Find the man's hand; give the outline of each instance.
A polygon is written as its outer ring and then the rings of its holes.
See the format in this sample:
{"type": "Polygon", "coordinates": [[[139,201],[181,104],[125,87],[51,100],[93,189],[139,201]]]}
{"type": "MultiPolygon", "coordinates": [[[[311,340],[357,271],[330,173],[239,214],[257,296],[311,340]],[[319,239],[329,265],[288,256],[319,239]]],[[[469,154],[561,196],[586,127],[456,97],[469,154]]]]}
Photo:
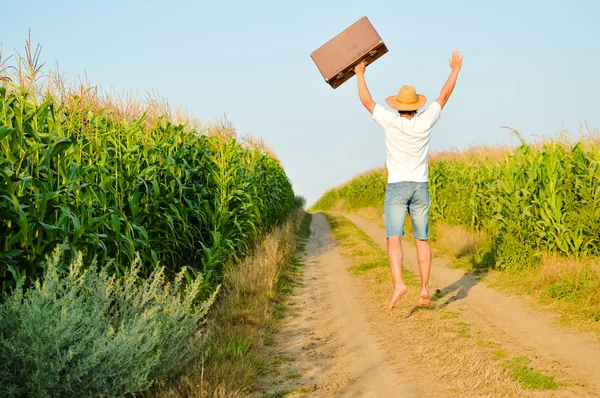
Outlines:
{"type": "Polygon", "coordinates": [[[366,67],[366,63],[364,60],[362,61],[354,67],[354,71],[356,75],[364,75],[366,67]]]}
{"type": "Polygon", "coordinates": [[[450,59],[449,64],[452,70],[457,72],[461,70],[463,57],[462,56],[458,50],[455,50],[452,55],[450,59]]]}
{"type": "Polygon", "coordinates": [[[441,90],[440,95],[436,100],[440,105],[441,108],[443,109],[453,91],[460,71],[462,67],[463,58],[459,51],[455,50],[452,55],[450,59],[449,64],[452,70],[448,79],[441,90]]]}

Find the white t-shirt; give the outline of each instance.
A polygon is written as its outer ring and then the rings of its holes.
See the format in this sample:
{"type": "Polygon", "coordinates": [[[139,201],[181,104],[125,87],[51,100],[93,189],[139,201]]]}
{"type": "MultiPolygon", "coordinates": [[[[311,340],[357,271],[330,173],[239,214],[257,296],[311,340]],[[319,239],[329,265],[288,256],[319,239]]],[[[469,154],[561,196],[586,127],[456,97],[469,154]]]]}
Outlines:
{"type": "Polygon", "coordinates": [[[431,129],[440,118],[441,108],[438,102],[434,101],[426,110],[419,115],[409,119],[402,117],[396,112],[392,112],[377,104],[373,112],[373,119],[384,129],[387,149],[386,163],[388,171],[388,183],[405,181],[416,182],[428,182],[428,160],[431,129]]]}

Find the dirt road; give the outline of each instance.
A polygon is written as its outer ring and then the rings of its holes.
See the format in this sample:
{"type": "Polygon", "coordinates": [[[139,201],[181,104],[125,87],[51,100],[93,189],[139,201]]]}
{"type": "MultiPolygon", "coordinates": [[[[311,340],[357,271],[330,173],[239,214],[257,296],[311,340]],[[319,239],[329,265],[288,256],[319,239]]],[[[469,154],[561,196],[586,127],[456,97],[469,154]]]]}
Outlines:
{"type": "Polygon", "coordinates": [[[280,334],[279,355],[291,361],[282,367],[280,380],[275,390],[288,390],[300,385],[304,392],[312,396],[393,397],[401,390],[404,397],[422,397],[427,386],[412,375],[401,375],[394,368],[372,333],[365,315],[365,307],[357,298],[353,281],[346,269],[347,265],[330,235],[327,221],[323,215],[315,214],[311,226],[311,237],[305,249],[303,287],[294,294],[289,305],[294,311],[293,316],[285,324],[280,334]]]}
{"type": "MultiPolygon", "coordinates": [[[[311,236],[304,254],[303,286],[296,290],[289,303],[292,313],[284,322],[273,352],[281,362],[278,374],[265,380],[265,392],[296,391],[286,396],[412,397],[521,396],[600,396],[600,348],[594,336],[569,332],[552,326],[552,316],[531,311],[517,298],[509,297],[488,288],[462,271],[445,268],[443,261],[436,259],[432,274],[432,291],[439,287],[442,298],[428,311],[418,311],[416,315],[406,304],[392,315],[385,310],[390,286],[382,286],[380,278],[358,278],[347,273],[348,260],[343,257],[330,234],[329,226],[323,214],[314,214],[311,229],[311,236]],[[530,357],[535,368],[555,376],[565,383],[556,391],[528,391],[507,377],[498,365],[481,357],[480,341],[492,341],[506,351],[530,357]],[[477,340],[458,337],[453,326],[466,325],[473,334],[477,334],[477,340]],[[448,314],[457,314],[458,320],[448,320],[448,314]]],[[[373,223],[353,215],[344,215],[385,249],[384,229],[373,223]]],[[[415,248],[404,241],[404,266],[418,273],[415,248]]],[[[416,292],[408,292],[405,300],[416,300],[416,292]]]]}

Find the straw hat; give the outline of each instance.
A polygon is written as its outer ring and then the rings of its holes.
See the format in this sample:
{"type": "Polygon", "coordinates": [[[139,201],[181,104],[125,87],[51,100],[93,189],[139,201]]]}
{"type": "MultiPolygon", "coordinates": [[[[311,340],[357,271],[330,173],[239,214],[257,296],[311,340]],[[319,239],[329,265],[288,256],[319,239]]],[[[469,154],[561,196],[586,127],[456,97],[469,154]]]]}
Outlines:
{"type": "Polygon", "coordinates": [[[391,96],[386,99],[387,104],[391,107],[397,110],[402,111],[415,111],[423,107],[426,102],[426,97],[421,94],[417,94],[415,88],[409,85],[403,85],[400,89],[397,95],[391,96]]]}

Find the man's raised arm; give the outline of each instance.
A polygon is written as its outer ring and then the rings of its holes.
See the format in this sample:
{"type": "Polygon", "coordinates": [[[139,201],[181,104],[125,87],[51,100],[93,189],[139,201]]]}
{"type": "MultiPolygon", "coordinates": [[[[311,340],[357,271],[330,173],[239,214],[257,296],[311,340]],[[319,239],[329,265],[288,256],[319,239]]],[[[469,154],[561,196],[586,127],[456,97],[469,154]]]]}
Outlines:
{"type": "Polygon", "coordinates": [[[453,53],[449,63],[451,68],[451,72],[449,77],[442,89],[439,96],[436,100],[439,104],[442,109],[445,105],[453,91],[460,71],[462,67],[462,62],[463,58],[459,51],[457,50],[453,52],[453,53]]]}
{"type": "Polygon", "coordinates": [[[367,109],[372,115],[376,104],[373,100],[369,91],[367,87],[364,75],[366,66],[364,61],[355,66],[354,70],[357,78],[358,86],[358,91],[360,99],[362,103],[367,109]]]}

